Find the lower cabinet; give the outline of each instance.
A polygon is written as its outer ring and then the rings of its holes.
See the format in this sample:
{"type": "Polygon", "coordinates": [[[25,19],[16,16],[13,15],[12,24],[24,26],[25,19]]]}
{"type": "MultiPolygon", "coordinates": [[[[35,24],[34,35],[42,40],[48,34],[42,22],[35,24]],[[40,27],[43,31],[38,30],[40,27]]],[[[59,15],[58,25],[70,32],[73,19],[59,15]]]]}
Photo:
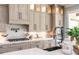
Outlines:
{"type": "Polygon", "coordinates": [[[43,49],[44,48],[44,44],[43,41],[38,42],[40,43],[39,46],[40,49],[43,49]]]}
{"type": "Polygon", "coordinates": [[[15,47],[6,48],[6,51],[4,52],[8,52],[15,51],[22,50],[17,46],[13,46],[15,47]]]}
{"type": "Polygon", "coordinates": [[[31,48],[39,47],[39,41],[32,41],[34,42],[30,42],[29,46],[30,44],[30,48],[31,48]]]}
{"type": "Polygon", "coordinates": [[[44,45],[43,49],[50,48],[51,44],[49,41],[44,41],[44,43],[43,41],[44,45]]]}
{"type": "Polygon", "coordinates": [[[0,54],[3,53],[7,52],[6,51],[5,49],[0,48],[0,54]]]}
{"type": "Polygon", "coordinates": [[[35,48],[36,47],[42,49],[50,48],[54,46],[53,40],[41,40],[39,41],[33,41],[23,42],[17,43],[7,44],[0,46],[0,53],[3,53],[8,52],[21,50],[26,49],[35,48]]]}
{"type": "Polygon", "coordinates": [[[39,48],[43,49],[50,48],[55,46],[55,43],[53,43],[53,40],[43,40],[45,41],[40,41],[39,48]]]}
{"type": "Polygon", "coordinates": [[[18,48],[23,49],[29,49],[30,47],[29,42],[26,42],[18,44],[21,46],[18,48]]]}
{"type": "Polygon", "coordinates": [[[51,41],[49,40],[45,41],[43,41],[43,49],[49,48],[53,47],[51,45],[51,41]]]}

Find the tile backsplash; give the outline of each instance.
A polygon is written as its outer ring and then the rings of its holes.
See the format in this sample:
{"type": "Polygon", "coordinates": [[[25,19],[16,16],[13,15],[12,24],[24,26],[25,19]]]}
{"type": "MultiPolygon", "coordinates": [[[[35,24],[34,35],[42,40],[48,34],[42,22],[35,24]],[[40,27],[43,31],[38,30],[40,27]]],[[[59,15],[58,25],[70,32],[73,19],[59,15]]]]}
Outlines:
{"type": "Polygon", "coordinates": [[[7,32],[5,32],[9,35],[7,37],[8,39],[19,38],[25,38],[25,34],[23,33],[27,32],[27,27],[23,25],[15,25],[11,24],[13,25],[8,25],[7,28],[7,32]]]}

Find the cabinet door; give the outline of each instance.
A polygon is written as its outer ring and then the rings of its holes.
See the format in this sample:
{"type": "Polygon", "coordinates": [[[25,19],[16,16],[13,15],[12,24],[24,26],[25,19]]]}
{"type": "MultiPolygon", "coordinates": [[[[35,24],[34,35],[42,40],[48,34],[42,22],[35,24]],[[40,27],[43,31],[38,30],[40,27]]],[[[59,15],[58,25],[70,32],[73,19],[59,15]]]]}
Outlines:
{"type": "Polygon", "coordinates": [[[34,23],[35,25],[33,26],[36,26],[36,30],[35,31],[39,32],[40,28],[39,24],[40,26],[39,22],[40,18],[40,13],[39,12],[35,12],[34,23]]]}
{"type": "Polygon", "coordinates": [[[29,24],[30,18],[30,5],[29,4],[25,4],[25,16],[26,24],[29,24]]]}
{"type": "Polygon", "coordinates": [[[56,27],[61,26],[63,26],[63,15],[61,14],[57,14],[55,15],[56,17],[56,22],[55,20],[56,24],[55,23],[56,27]]]}
{"type": "Polygon", "coordinates": [[[55,40],[53,38],[51,41],[50,39],[51,47],[55,47],[55,40]]]}
{"type": "Polygon", "coordinates": [[[4,5],[1,6],[0,4],[0,23],[8,23],[8,18],[9,20],[8,15],[9,15],[8,10],[8,6],[2,6],[4,5]]]}
{"type": "Polygon", "coordinates": [[[33,22],[34,18],[34,11],[31,11],[29,12],[30,14],[29,20],[30,18],[29,23],[29,31],[32,32],[34,31],[34,20],[33,22]]]}
{"type": "Polygon", "coordinates": [[[6,30],[6,26],[8,22],[8,7],[6,6],[0,5],[0,30],[1,32],[5,32],[6,30]]]}
{"type": "Polygon", "coordinates": [[[35,46],[33,42],[30,42],[30,48],[34,48],[35,46]]]}
{"type": "Polygon", "coordinates": [[[29,24],[29,5],[25,4],[21,4],[17,6],[19,7],[19,13],[21,13],[21,19],[20,20],[22,24],[29,24]]]}
{"type": "Polygon", "coordinates": [[[40,40],[39,48],[43,49],[50,48],[55,46],[55,42],[52,40],[42,40],[41,42],[40,40]]]}
{"type": "Polygon", "coordinates": [[[25,5],[23,4],[19,4],[21,5],[18,5],[19,10],[17,11],[22,14],[20,18],[21,20],[25,20],[25,5]]]}
{"type": "Polygon", "coordinates": [[[24,15],[24,10],[26,9],[24,8],[25,6],[22,4],[16,5],[19,6],[17,7],[18,8],[18,12],[17,12],[18,13],[18,21],[17,24],[23,24],[23,22],[26,23],[24,22],[24,17],[25,15],[24,15]],[[23,16],[24,15],[24,16],[23,16]]]}
{"type": "Polygon", "coordinates": [[[29,49],[30,47],[29,42],[24,42],[22,43],[18,43],[19,47],[19,48],[24,49],[29,49]]]}
{"type": "Polygon", "coordinates": [[[44,49],[44,43],[45,42],[41,41],[39,43],[39,48],[44,49]]]}
{"type": "Polygon", "coordinates": [[[0,53],[11,52],[11,51],[15,51],[19,50],[18,47],[19,46],[14,45],[16,46],[9,45],[11,46],[5,45],[1,48],[0,49],[0,53]]]}
{"type": "Polygon", "coordinates": [[[29,14],[28,11],[28,5],[24,4],[16,4],[12,5],[9,5],[9,11],[10,15],[9,16],[9,23],[20,24],[28,24],[29,23],[28,19],[29,21],[28,17],[29,19],[28,14],[29,14]]]}
{"type": "Polygon", "coordinates": [[[42,33],[44,30],[45,32],[45,23],[46,13],[41,13],[41,24],[40,25],[42,33]]]}
{"type": "Polygon", "coordinates": [[[13,4],[9,5],[9,23],[14,23],[14,24],[18,22],[18,5],[16,4],[13,4]]]}
{"type": "Polygon", "coordinates": [[[46,31],[50,31],[50,14],[46,14],[46,24],[45,25],[46,31]]]}
{"type": "Polygon", "coordinates": [[[0,54],[3,53],[7,52],[6,51],[6,49],[0,48],[0,54]]]}
{"type": "Polygon", "coordinates": [[[43,42],[44,44],[44,48],[43,49],[49,48],[49,42],[47,40],[43,42]]]}

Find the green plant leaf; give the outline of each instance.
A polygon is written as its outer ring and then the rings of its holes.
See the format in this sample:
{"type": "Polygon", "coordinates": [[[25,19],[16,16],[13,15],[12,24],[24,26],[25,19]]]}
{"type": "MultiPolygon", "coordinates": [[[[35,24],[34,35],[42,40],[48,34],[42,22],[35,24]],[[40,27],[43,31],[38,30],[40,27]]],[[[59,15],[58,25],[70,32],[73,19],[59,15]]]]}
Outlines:
{"type": "Polygon", "coordinates": [[[68,30],[70,31],[67,31],[67,34],[72,37],[75,37],[77,41],[78,44],[79,42],[79,26],[77,26],[75,27],[68,30]]]}

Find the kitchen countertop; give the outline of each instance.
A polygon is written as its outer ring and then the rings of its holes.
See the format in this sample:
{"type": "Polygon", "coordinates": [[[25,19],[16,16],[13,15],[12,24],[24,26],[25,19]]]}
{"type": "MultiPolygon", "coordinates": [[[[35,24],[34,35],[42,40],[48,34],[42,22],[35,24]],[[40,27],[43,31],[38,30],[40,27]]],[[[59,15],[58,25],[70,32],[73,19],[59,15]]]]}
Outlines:
{"type": "Polygon", "coordinates": [[[33,39],[21,41],[16,41],[12,42],[6,41],[1,42],[0,40],[0,45],[7,44],[19,43],[24,42],[30,42],[35,41],[46,40],[53,40],[53,38],[35,38],[37,39],[33,39]]]}
{"type": "MultiPolygon", "coordinates": [[[[17,51],[11,52],[0,54],[3,55],[67,55],[62,53],[64,52],[60,51],[62,50],[60,49],[53,51],[48,52],[48,51],[43,50],[39,48],[30,48],[32,49],[28,49],[17,51]]],[[[76,55],[74,51],[73,52],[71,55],[76,55]]]]}

